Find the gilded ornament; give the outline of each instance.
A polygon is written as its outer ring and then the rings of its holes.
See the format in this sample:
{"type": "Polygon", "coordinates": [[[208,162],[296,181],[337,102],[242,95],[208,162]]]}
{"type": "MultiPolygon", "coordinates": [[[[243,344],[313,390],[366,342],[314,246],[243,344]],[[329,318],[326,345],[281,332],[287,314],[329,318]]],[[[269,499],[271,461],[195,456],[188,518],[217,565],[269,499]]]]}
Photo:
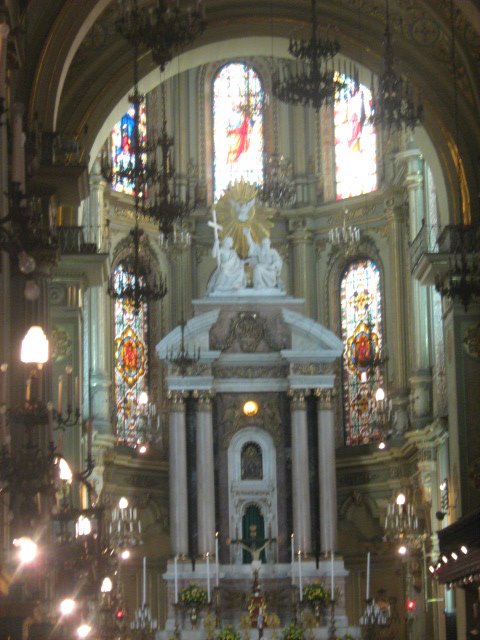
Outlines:
{"type": "Polygon", "coordinates": [[[67,331],[59,327],[55,327],[51,333],[51,353],[52,361],[59,362],[70,357],[72,353],[72,343],[67,331]]]}
{"type": "Polygon", "coordinates": [[[236,341],[239,347],[242,352],[255,352],[263,340],[271,350],[278,351],[279,347],[272,338],[267,328],[266,320],[260,317],[259,313],[253,312],[240,312],[231,321],[228,335],[221,349],[223,351],[228,350],[236,341]]]}

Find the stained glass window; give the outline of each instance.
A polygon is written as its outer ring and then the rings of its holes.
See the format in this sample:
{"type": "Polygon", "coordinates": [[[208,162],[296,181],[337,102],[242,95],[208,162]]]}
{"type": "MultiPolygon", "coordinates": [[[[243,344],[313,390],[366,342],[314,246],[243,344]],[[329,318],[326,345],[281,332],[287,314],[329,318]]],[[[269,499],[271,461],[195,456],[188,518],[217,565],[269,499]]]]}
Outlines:
{"type": "MultiPolygon", "coordinates": [[[[134,167],[135,159],[132,150],[134,123],[134,108],[132,104],[129,110],[113,128],[111,135],[111,146],[113,173],[113,180],[112,187],[115,191],[133,195],[135,185],[124,178],[118,177],[118,171],[121,166],[126,167],[130,162],[134,167]]],[[[147,129],[146,120],[146,111],[145,104],[143,101],[140,105],[139,132],[139,140],[140,144],[144,144],[146,140],[146,133],[147,129]]]]}
{"type": "Polygon", "coordinates": [[[255,70],[247,65],[239,63],[231,63],[222,67],[213,78],[213,131],[214,153],[214,196],[217,201],[229,184],[242,180],[259,185],[263,184],[264,164],[264,141],[263,116],[264,94],[260,80],[255,70]]]}
{"type": "MultiPolygon", "coordinates": [[[[137,314],[129,301],[115,300],[114,307],[115,363],[115,402],[117,425],[117,431],[116,436],[118,441],[133,446],[137,443],[139,423],[137,414],[139,396],[143,391],[147,392],[146,375],[148,362],[147,351],[147,306],[143,305],[137,314]]],[[[132,275],[125,270],[120,262],[114,272],[114,278],[115,288],[131,284],[132,275]]]]}
{"type": "Polygon", "coordinates": [[[358,92],[344,100],[335,101],[334,114],[335,148],[336,182],[336,198],[339,200],[372,192],[377,188],[377,145],[375,128],[367,122],[371,112],[371,91],[361,84],[358,92]]]}
{"type": "Polygon", "coordinates": [[[341,325],[344,350],[343,369],[343,392],[346,445],[358,445],[376,441],[380,436],[375,398],[376,390],[383,385],[382,375],[378,364],[383,341],[382,328],[382,309],[381,276],[377,264],[369,258],[353,261],[342,274],[340,290],[341,302],[341,325]]]}
{"type": "Polygon", "coordinates": [[[262,451],[260,446],[254,442],[248,442],[243,447],[241,453],[241,480],[259,480],[263,479],[263,472],[262,451]]]}

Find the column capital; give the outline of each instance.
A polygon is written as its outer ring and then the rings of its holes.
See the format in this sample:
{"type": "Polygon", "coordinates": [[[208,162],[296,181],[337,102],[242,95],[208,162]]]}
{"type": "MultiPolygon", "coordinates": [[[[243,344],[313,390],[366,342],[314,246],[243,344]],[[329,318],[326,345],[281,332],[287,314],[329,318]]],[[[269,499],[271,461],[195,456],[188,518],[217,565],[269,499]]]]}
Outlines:
{"type": "Polygon", "coordinates": [[[333,405],[334,399],[337,394],[335,389],[331,388],[317,388],[314,393],[318,400],[319,409],[324,410],[329,410],[333,409],[333,405]]]}
{"type": "Polygon", "coordinates": [[[170,410],[173,411],[183,412],[185,408],[185,400],[188,396],[188,392],[182,391],[170,391],[168,394],[168,398],[170,401],[170,410]]]}
{"type": "Polygon", "coordinates": [[[192,395],[197,401],[198,406],[199,410],[204,411],[211,411],[212,407],[212,400],[215,394],[210,390],[195,390],[192,395]]]}
{"type": "Polygon", "coordinates": [[[290,405],[292,410],[302,410],[306,409],[306,399],[310,392],[308,389],[290,389],[288,392],[288,396],[290,399],[290,405]]]}

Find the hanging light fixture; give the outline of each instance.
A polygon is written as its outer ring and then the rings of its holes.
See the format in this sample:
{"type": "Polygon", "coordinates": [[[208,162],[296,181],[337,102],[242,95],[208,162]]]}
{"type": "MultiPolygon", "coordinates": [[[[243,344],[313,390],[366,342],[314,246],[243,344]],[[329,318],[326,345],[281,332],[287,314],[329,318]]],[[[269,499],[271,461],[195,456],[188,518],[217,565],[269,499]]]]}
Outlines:
{"type": "Polygon", "coordinates": [[[348,214],[348,209],[344,209],[344,216],[342,226],[338,226],[329,230],[328,239],[329,243],[341,251],[347,256],[353,255],[358,249],[360,241],[360,229],[357,225],[347,224],[348,214]]]}
{"type": "MultiPolygon", "coordinates": [[[[435,287],[442,297],[447,297],[453,300],[459,300],[463,305],[466,312],[472,299],[480,297],[480,228],[478,224],[464,224],[448,225],[441,234],[439,240],[440,245],[447,245],[446,248],[450,255],[449,268],[445,275],[437,274],[435,281],[435,287]]],[[[450,5],[451,35],[451,63],[453,76],[455,143],[457,151],[457,179],[460,184],[461,177],[461,161],[459,151],[459,125],[458,102],[458,76],[455,50],[456,42],[454,4],[451,0],[450,5]]],[[[462,211],[462,191],[459,184],[459,210],[462,211]]]]}
{"type": "Polygon", "coordinates": [[[199,361],[200,357],[200,347],[194,347],[192,352],[190,352],[188,346],[185,342],[185,330],[186,322],[184,321],[180,324],[181,335],[180,344],[177,352],[175,352],[172,347],[166,356],[165,360],[173,367],[175,368],[182,377],[186,375],[191,367],[199,361]]]}
{"type": "Polygon", "coordinates": [[[383,45],[383,67],[376,88],[372,78],[372,107],[369,122],[376,127],[381,127],[387,131],[407,129],[413,129],[421,122],[423,114],[423,107],[415,98],[414,92],[409,82],[395,71],[392,38],[390,23],[389,0],[385,0],[385,14],[386,22],[383,45]]]}
{"type": "Polygon", "coordinates": [[[423,529],[411,496],[407,493],[399,492],[392,501],[388,505],[384,523],[385,539],[390,542],[394,542],[399,545],[397,550],[401,555],[405,554],[408,547],[419,548],[425,539],[426,535],[423,529]]]}
{"type": "Polygon", "coordinates": [[[284,102],[295,105],[310,106],[317,111],[324,105],[332,104],[342,97],[346,97],[357,91],[359,86],[356,69],[350,68],[350,79],[346,78],[346,73],[341,75],[334,68],[334,57],[338,54],[340,47],[338,40],[320,37],[318,33],[318,23],[316,5],[316,0],[311,0],[311,35],[309,40],[290,38],[288,51],[297,61],[298,68],[294,72],[288,64],[275,69],[272,78],[272,92],[275,97],[284,102]]]}
{"type": "Polygon", "coordinates": [[[162,0],[156,0],[153,7],[139,8],[137,0],[119,0],[119,15],[116,21],[116,27],[120,34],[136,46],[144,45],[151,50],[152,57],[162,72],[173,57],[194,41],[195,38],[202,34],[205,28],[205,0],[197,0],[194,8],[190,7],[185,11],[181,9],[178,0],[175,4],[162,0]]]}

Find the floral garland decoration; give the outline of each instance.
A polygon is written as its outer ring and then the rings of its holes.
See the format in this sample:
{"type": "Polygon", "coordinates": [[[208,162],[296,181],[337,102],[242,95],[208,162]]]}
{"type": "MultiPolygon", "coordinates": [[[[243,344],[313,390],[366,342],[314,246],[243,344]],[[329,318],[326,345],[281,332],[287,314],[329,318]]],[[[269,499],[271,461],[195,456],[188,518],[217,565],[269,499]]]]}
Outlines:
{"type": "Polygon", "coordinates": [[[228,625],[224,628],[220,629],[216,636],[216,640],[240,640],[240,634],[232,625],[228,625]]]}
{"type": "Polygon", "coordinates": [[[284,628],[282,635],[283,640],[305,640],[305,630],[301,624],[297,624],[293,622],[284,628]]]}
{"type": "Polygon", "coordinates": [[[180,602],[185,605],[190,606],[197,606],[202,605],[207,603],[207,593],[205,589],[195,584],[191,584],[181,589],[180,594],[180,602]]]}

